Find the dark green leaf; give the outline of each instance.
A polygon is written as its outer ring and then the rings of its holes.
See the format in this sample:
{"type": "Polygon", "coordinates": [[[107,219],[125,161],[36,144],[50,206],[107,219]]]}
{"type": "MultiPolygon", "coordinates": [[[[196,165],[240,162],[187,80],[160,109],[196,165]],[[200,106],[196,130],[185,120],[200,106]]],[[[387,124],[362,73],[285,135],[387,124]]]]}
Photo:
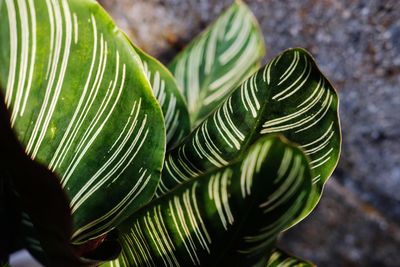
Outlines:
{"type": "Polygon", "coordinates": [[[293,256],[279,249],[275,249],[271,255],[267,264],[266,267],[315,267],[315,265],[311,263],[293,256]]]}
{"type": "Polygon", "coordinates": [[[132,45],[142,61],[146,75],[152,87],[153,92],[157,99],[162,109],[165,121],[167,144],[167,150],[175,146],[185,137],[190,133],[190,121],[186,103],[180,91],[179,91],[175,80],[171,73],[158,61],[144,52],[132,43],[132,45]]]}
{"type": "MultiPolygon", "coordinates": [[[[307,215],[314,207],[318,201],[324,184],[336,166],[340,152],[341,138],[338,116],[338,99],[337,94],[331,84],[320,71],[312,57],[305,50],[298,48],[288,50],[281,54],[239,86],[226,100],[177,147],[167,154],[160,184],[157,190],[158,195],[164,194],[179,184],[210,170],[223,167],[243,153],[249,146],[262,135],[272,133],[281,133],[291,141],[300,145],[311,160],[311,168],[314,174],[313,179],[313,193],[308,206],[301,217],[307,215]]],[[[286,154],[287,158],[292,158],[292,154],[286,154]]]]}
{"type": "Polygon", "coordinates": [[[307,158],[301,150],[277,136],[266,136],[253,145],[245,156],[238,161],[220,169],[205,174],[182,185],[168,194],[154,201],[127,220],[120,228],[123,250],[120,258],[106,266],[256,266],[265,266],[268,259],[264,257],[269,253],[279,232],[283,230],[297,217],[304,207],[311,189],[311,173],[307,158]]]}
{"type": "MultiPolygon", "coordinates": [[[[89,250],[86,252],[80,253],[85,261],[97,263],[96,265],[97,267],[99,262],[105,262],[116,259],[119,255],[121,251],[121,246],[118,240],[118,232],[115,230],[113,230],[99,240],[93,240],[97,242],[99,241],[101,242],[93,251],[89,246],[89,250]]],[[[78,246],[75,250],[82,250],[82,246],[78,246]]]]}
{"type": "Polygon", "coordinates": [[[18,139],[30,157],[58,175],[69,198],[73,216],[73,243],[80,243],[102,235],[115,227],[123,220],[150,200],[158,183],[165,150],[165,131],[161,110],[152,92],[138,56],[123,34],[97,2],[90,0],[46,0],[42,1],[0,0],[0,85],[3,89],[4,99],[11,114],[11,124],[18,139]]]}
{"type": "Polygon", "coordinates": [[[256,20],[251,12],[245,4],[241,1],[235,1],[235,3],[209,27],[175,58],[172,62],[169,67],[177,80],[178,85],[187,101],[191,120],[192,126],[196,126],[222,102],[225,98],[238,84],[249,76],[258,69],[259,63],[264,54],[264,45],[262,35],[256,20]]]}

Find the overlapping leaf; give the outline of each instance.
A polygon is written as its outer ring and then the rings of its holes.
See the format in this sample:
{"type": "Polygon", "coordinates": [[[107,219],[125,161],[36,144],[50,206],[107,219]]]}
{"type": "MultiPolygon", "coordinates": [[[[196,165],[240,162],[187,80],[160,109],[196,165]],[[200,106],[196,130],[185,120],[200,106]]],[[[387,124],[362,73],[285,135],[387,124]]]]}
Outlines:
{"type": "Polygon", "coordinates": [[[220,16],[216,22],[207,29],[197,38],[173,60],[169,67],[177,81],[178,85],[187,101],[192,126],[197,126],[210,112],[214,110],[237,85],[257,70],[260,61],[264,54],[264,48],[263,39],[256,20],[251,12],[242,1],[236,1],[224,14],[220,16]]]}
{"type": "MultiPolygon", "coordinates": [[[[314,190],[313,196],[303,216],[309,213],[316,204],[321,194],[323,185],[331,174],[338,161],[341,138],[338,117],[338,97],[333,87],[320,71],[312,57],[304,49],[289,49],[281,54],[239,86],[206,120],[199,125],[183,143],[167,154],[160,184],[157,190],[158,196],[166,193],[178,184],[191,179],[207,171],[225,166],[232,160],[239,156],[250,145],[262,135],[272,133],[282,133],[290,140],[300,145],[311,160],[311,168],[314,174],[313,178],[314,190]]],[[[289,159],[293,156],[288,154],[289,159]]]]}
{"type": "Polygon", "coordinates": [[[120,258],[107,266],[250,266],[257,264],[266,265],[268,258],[264,257],[269,253],[278,233],[287,227],[290,223],[301,211],[306,202],[311,189],[311,174],[308,161],[301,150],[277,136],[266,136],[251,147],[246,155],[238,161],[215,171],[210,172],[182,185],[162,198],[156,200],[123,223],[120,228],[123,250],[120,258]]]}
{"type": "Polygon", "coordinates": [[[0,85],[4,90],[4,100],[11,114],[11,123],[19,141],[31,158],[47,166],[58,175],[70,199],[74,222],[74,242],[81,242],[107,232],[150,199],[158,182],[165,148],[165,133],[161,110],[151,91],[139,58],[130,44],[105,12],[95,1],[87,0],[28,1],[14,0],[0,0],[0,85]]]}
{"type": "Polygon", "coordinates": [[[167,143],[167,150],[177,145],[182,139],[190,133],[190,121],[186,103],[178,88],[175,80],[171,73],[158,61],[144,52],[132,43],[132,45],[142,61],[146,75],[150,83],[151,83],[153,92],[161,107],[163,112],[165,123],[167,143]]]}
{"type": "MultiPolygon", "coordinates": [[[[46,253],[46,259],[49,265],[54,266],[66,267],[73,266],[86,266],[75,253],[71,246],[70,241],[72,230],[72,220],[67,199],[56,176],[44,167],[30,159],[25,153],[12,131],[9,122],[9,116],[2,98],[2,94],[0,92],[0,168],[1,172],[0,176],[1,182],[5,187],[4,190],[6,199],[0,205],[4,207],[6,213],[4,217],[1,217],[1,224],[6,227],[1,229],[8,232],[1,235],[0,248],[5,244],[6,254],[10,253],[22,244],[17,244],[17,239],[20,235],[25,237],[23,232],[20,228],[20,220],[24,221],[24,217],[20,214],[23,209],[30,217],[30,225],[35,226],[36,237],[36,241],[46,253]]],[[[1,250],[0,254],[5,253],[1,250]]]]}
{"type": "Polygon", "coordinates": [[[311,263],[295,257],[290,255],[283,251],[279,249],[275,249],[271,255],[268,262],[267,267],[314,267],[315,265],[311,263]]]}

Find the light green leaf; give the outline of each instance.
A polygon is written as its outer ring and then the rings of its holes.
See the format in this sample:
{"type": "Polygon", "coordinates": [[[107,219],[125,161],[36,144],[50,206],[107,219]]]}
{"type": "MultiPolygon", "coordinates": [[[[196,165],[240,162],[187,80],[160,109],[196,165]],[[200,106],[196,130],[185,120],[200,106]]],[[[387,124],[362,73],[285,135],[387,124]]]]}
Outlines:
{"type": "MultiPolygon", "coordinates": [[[[300,145],[311,160],[311,168],[314,174],[313,178],[314,190],[308,206],[302,217],[306,215],[314,208],[321,194],[323,186],[331,174],[337,163],[340,152],[341,136],[338,115],[338,99],[337,94],[331,84],[320,71],[312,57],[305,50],[298,48],[285,51],[239,86],[226,100],[177,147],[167,154],[160,184],[157,190],[157,195],[161,195],[167,192],[179,184],[210,170],[225,166],[240,155],[250,145],[261,136],[270,133],[281,133],[291,141],[300,145]]],[[[291,153],[287,155],[288,159],[292,157],[291,153]]]]}
{"type": "Polygon", "coordinates": [[[190,121],[186,103],[178,88],[175,80],[171,73],[157,60],[146,53],[132,43],[132,45],[137,53],[140,57],[143,63],[144,69],[147,77],[152,86],[152,90],[158,101],[162,109],[165,121],[167,144],[167,150],[177,145],[182,139],[190,133],[190,121]]]}
{"type": "Polygon", "coordinates": [[[264,54],[264,45],[262,35],[256,20],[251,12],[245,4],[241,1],[236,1],[233,5],[174,59],[169,67],[177,80],[178,85],[187,101],[191,120],[193,127],[197,126],[206,116],[215,109],[238,84],[256,71],[264,54]]]}
{"type": "Polygon", "coordinates": [[[268,259],[264,257],[269,253],[279,232],[287,227],[290,222],[300,213],[304,206],[311,188],[311,174],[307,158],[301,150],[277,136],[266,136],[251,147],[246,155],[238,161],[227,166],[203,175],[184,184],[163,197],[156,200],[123,223],[120,228],[123,250],[118,260],[105,266],[256,266],[265,266],[268,259]],[[286,155],[291,154],[291,159],[286,155]]]}
{"type": "Polygon", "coordinates": [[[4,88],[4,99],[11,114],[11,122],[18,139],[31,158],[47,166],[59,176],[62,184],[69,197],[74,220],[73,243],[80,243],[108,232],[151,199],[158,182],[165,150],[165,131],[161,110],[152,92],[139,58],[123,34],[97,2],[90,0],[27,1],[17,0],[0,0],[0,87],[4,88]]]}
{"type": "Polygon", "coordinates": [[[268,262],[267,267],[313,267],[317,265],[315,265],[311,263],[295,257],[279,249],[275,249],[271,255],[268,262]]]}

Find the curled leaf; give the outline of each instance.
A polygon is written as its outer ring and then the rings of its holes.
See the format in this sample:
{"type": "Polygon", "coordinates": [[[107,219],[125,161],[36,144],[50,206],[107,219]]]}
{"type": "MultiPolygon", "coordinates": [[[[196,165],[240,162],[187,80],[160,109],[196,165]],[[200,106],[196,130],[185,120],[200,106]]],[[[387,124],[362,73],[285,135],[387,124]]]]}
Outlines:
{"type": "Polygon", "coordinates": [[[193,128],[198,125],[205,118],[230,94],[235,87],[257,70],[260,62],[264,54],[264,45],[263,38],[256,20],[249,8],[241,1],[235,1],[234,4],[200,35],[189,44],[171,63],[169,67],[177,80],[178,85],[182,92],[187,102],[193,128]]]}
{"type": "MultiPolygon", "coordinates": [[[[300,48],[296,48],[285,51],[235,89],[214,112],[207,117],[180,145],[167,154],[160,184],[157,189],[157,195],[161,196],[178,185],[204,173],[227,165],[246,151],[249,146],[262,136],[273,133],[281,133],[289,140],[300,145],[310,159],[311,168],[313,172],[313,191],[309,204],[301,218],[307,215],[316,205],[320,197],[323,186],[335,168],[340,154],[341,137],[338,113],[338,95],[331,84],[318,68],[314,60],[308,52],[300,48]]],[[[294,155],[288,154],[286,158],[290,159],[294,155]]]]}
{"type": "Polygon", "coordinates": [[[127,220],[119,227],[123,249],[121,256],[115,261],[106,266],[249,266],[268,263],[265,255],[269,254],[279,232],[283,230],[299,215],[307,201],[311,188],[311,173],[307,158],[300,149],[277,136],[267,136],[256,142],[243,157],[236,162],[198,177],[182,185],[175,190],[154,201],[127,220]],[[292,157],[288,158],[289,153],[292,157]]]}

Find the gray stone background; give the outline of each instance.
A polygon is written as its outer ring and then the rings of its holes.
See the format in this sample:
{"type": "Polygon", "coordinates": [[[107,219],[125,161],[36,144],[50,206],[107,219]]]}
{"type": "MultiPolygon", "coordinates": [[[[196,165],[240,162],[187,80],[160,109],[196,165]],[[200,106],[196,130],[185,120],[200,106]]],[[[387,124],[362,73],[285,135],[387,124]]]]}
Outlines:
{"type": "MultiPolygon", "coordinates": [[[[341,101],[340,109],[343,134],[343,149],[339,166],[327,186],[319,206],[307,219],[285,234],[280,241],[280,246],[295,254],[311,260],[320,266],[400,266],[400,38],[400,0],[371,1],[363,0],[299,0],[293,1],[271,0],[247,0],[246,2],[255,14],[261,26],[267,49],[266,62],[286,48],[301,46],[312,52],[321,68],[337,87],[341,101]]],[[[166,63],[186,44],[222,12],[233,0],[103,0],[100,1],[116,21],[138,45],[154,56],[166,63]]]]}

